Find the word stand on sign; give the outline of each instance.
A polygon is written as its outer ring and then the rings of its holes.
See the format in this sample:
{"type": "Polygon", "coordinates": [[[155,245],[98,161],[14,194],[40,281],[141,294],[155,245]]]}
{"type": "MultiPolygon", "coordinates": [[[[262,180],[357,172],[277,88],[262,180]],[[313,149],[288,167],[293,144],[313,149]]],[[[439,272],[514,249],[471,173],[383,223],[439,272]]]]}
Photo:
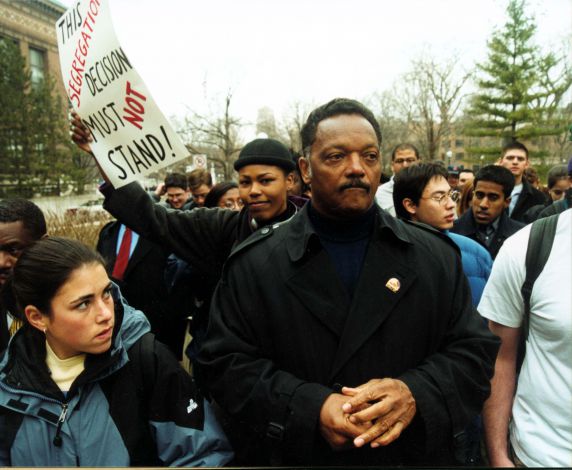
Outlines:
{"type": "Polygon", "coordinates": [[[56,23],[56,29],[62,76],[70,102],[92,135],[93,141],[91,148],[99,164],[113,185],[117,188],[188,157],[188,151],[161,112],[119,43],[112,24],[108,0],[78,0],[56,23]]]}

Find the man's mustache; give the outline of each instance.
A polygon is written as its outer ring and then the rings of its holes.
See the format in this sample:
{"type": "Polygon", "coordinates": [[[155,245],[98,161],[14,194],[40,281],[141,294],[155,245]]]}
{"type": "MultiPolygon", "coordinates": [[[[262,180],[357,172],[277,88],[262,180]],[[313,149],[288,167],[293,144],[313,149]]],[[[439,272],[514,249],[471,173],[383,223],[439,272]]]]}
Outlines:
{"type": "Polygon", "coordinates": [[[357,188],[363,189],[369,192],[371,186],[360,179],[352,179],[338,188],[340,192],[346,190],[344,189],[357,188]]]}

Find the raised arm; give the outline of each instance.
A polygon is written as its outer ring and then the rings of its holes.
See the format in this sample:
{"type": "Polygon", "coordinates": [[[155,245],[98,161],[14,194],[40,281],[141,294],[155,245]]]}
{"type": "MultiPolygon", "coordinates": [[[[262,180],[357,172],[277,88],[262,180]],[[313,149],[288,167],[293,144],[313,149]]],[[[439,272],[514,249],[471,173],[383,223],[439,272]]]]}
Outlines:
{"type": "MultiPolygon", "coordinates": [[[[105,197],[104,208],[120,221],[143,237],[162,246],[202,271],[215,272],[214,277],[218,277],[222,264],[230,252],[234,239],[238,213],[217,209],[199,209],[191,212],[169,210],[155,203],[138,183],[131,183],[118,189],[113,188],[99,164],[100,173],[107,183],[102,187],[102,192],[105,197]]],[[[89,131],[76,113],[72,112],[70,120],[71,126],[71,138],[80,149],[93,155],[90,146],[92,141],[89,131]]]]}

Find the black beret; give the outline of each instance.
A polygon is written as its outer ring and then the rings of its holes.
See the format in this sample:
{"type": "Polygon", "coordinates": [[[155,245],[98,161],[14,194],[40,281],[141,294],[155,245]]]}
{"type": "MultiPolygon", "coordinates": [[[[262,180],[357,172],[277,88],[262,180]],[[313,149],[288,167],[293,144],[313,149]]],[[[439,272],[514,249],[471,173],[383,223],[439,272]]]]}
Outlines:
{"type": "Polygon", "coordinates": [[[234,169],[238,171],[242,167],[253,164],[272,165],[280,167],[289,172],[294,170],[295,166],[290,152],[283,144],[276,140],[272,139],[257,139],[248,143],[241,151],[238,158],[234,163],[234,169]]]}

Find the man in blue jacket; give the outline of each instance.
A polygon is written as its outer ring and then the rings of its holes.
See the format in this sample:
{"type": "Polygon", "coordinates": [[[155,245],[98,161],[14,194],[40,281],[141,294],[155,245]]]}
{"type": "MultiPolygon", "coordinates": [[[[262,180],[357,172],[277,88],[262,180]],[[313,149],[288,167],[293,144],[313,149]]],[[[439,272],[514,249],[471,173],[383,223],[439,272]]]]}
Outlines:
{"type": "MultiPolygon", "coordinates": [[[[414,222],[423,227],[429,226],[437,230],[439,235],[446,234],[460,248],[463,270],[469,281],[474,307],[478,304],[492,268],[492,258],[485,248],[475,241],[467,237],[449,232],[453,225],[455,205],[459,193],[452,191],[447,179],[447,171],[440,165],[433,163],[422,163],[405,169],[395,177],[393,197],[397,217],[414,222]]],[[[465,431],[466,435],[464,460],[466,465],[483,465],[480,451],[481,421],[480,416],[475,416],[465,431]]]]}
{"type": "Polygon", "coordinates": [[[396,176],[393,196],[396,213],[400,218],[429,226],[446,235],[454,241],[461,251],[463,270],[469,281],[474,306],[478,304],[492,267],[492,258],[485,248],[475,241],[467,237],[448,232],[453,227],[454,219],[455,203],[458,197],[458,193],[452,191],[447,179],[447,170],[440,165],[432,163],[420,163],[420,164],[406,168],[396,176]]]}

